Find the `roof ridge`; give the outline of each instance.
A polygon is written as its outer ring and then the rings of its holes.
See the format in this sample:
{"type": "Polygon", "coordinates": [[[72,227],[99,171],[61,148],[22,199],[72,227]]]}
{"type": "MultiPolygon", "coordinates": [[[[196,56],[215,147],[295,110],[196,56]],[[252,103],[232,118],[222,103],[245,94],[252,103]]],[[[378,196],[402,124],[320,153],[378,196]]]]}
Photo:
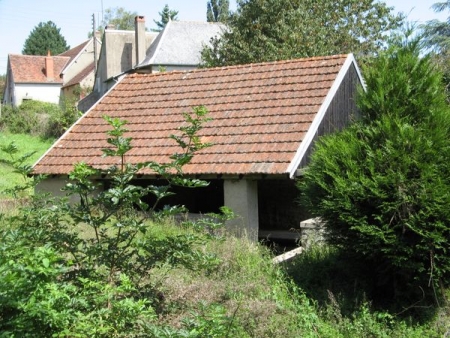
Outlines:
{"type": "Polygon", "coordinates": [[[69,53],[69,54],[74,52],[82,49],[89,44],[89,42],[94,38],[90,38],[72,48],[69,49],[63,52],[64,53],[57,54],[57,56],[66,56],[63,54],[69,53]]]}
{"type": "MultiPolygon", "coordinates": [[[[24,57],[41,58],[45,58],[49,56],[45,55],[32,55],[14,54],[8,54],[8,56],[19,57],[24,57]]],[[[63,59],[64,58],[69,58],[70,60],[70,57],[68,56],[55,55],[51,55],[50,57],[55,58],[59,58],[63,59]]]]}
{"type": "Polygon", "coordinates": [[[138,77],[142,75],[161,76],[169,74],[175,75],[180,74],[185,74],[207,72],[213,70],[225,70],[245,68],[254,67],[258,67],[270,65],[277,65],[308,62],[322,60],[339,59],[341,58],[346,59],[350,54],[337,54],[326,56],[318,56],[306,58],[302,58],[283,60],[278,60],[263,62],[244,64],[226,66],[210,67],[201,68],[186,70],[174,70],[169,72],[147,73],[132,73],[128,75],[138,75],[134,77],[138,77]]]}
{"type": "Polygon", "coordinates": [[[273,64],[287,64],[303,62],[307,62],[328,59],[333,59],[346,58],[350,54],[333,54],[335,55],[323,56],[317,56],[305,58],[299,58],[283,60],[276,60],[263,62],[259,62],[244,64],[225,66],[206,68],[195,69],[195,70],[216,69],[226,69],[239,68],[243,68],[251,66],[263,66],[273,64]]]}

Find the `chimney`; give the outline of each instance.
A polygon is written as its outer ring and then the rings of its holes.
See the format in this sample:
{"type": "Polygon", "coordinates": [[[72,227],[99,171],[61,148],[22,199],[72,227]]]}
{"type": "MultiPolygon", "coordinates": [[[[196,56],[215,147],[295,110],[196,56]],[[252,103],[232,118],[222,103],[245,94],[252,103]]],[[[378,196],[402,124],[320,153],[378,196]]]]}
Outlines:
{"type": "Polygon", "coordinates": [[[45,58],[45,71],[47,78],[47,80],[52,81],[54,80],[54,69],[53,58],[51,55],[50,50],[48,50],[48,53],[46,57],[45,58]]]}
{"type": "Polygon", "coordinates": [[[136,65],[138,65],[145,59],[146,53],[146,48],[145,27],[145,17],[143,16],[136,16],[135,19],[135,41],[136,61],[136,65]]]}

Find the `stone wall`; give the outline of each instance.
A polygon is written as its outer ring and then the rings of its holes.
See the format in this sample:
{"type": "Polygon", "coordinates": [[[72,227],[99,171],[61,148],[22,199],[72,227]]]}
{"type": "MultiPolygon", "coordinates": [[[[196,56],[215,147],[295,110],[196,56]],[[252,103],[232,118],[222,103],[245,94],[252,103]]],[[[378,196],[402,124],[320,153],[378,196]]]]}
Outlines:
{"type": "Polygon", "coordinates": [[[311,218],[300,222],[300,227],[301,231],[300,240],[301,245],[305,250],[312,245],[317,244],[324,242],[324,235],[325,229],[323,224],[319,218],[311,218]]]}

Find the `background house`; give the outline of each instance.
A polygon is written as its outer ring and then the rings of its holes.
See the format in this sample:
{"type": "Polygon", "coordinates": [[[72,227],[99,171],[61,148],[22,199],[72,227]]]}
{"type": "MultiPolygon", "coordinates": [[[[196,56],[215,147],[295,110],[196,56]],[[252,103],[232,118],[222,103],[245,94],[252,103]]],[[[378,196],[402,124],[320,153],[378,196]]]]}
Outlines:
{"type": "Polygon", "coordinates": [[[118,78],[127,72],[134,71],[145,73],[153,73],[161,71],[186,70],[198,68],[201,61],[201,52],[204,46],[215,36],[219,36],[224,28],[222,23],[197,22],[169,21],[163,30],[158,33],[145,31],[145,18],[139,15],[135,19],[135,31],[116,30],[109,25],[104,32],[93,92],[78,104],[79,111],[86,111],[106,93],[117,82],[118,78]]]}
{"type": "Polygon", "coordinates": [[[98,61],[101,44],[98,33],[98,31],[96,36],[69,50],[59,55],[71,57],[68,64],[64,69],[62,73],[63,79],[62,94],[66,99],[71,100],[78,101],[88,95],[92,90],[94,85],[96,68],[96,62],[98,61]]]}
{"type": "Polygon", "coordinates": [[[108,91],[115,82],[114,78],[134,68],[145,56],[152,43],[158,35],[158,33],[145,31],[145,18],[137,16],[135,21],[136,27],[135,31],[117,30],[112,26],[107,26],[102,37],[102,45],[99,57],[97,72],[95,78],[95,82],[93,91],[98,98],[108,91]],[[137,54],[141,55],[141,60],[137,59],[137,54]]]}
{"type": "Polygon", "coordinates": [[[19,106],[23,100],[37,100],[56,104],[59,103],[61,88],[63,84],[61,73],[69,61],[70,57],[51,56],[49,52],[49,56],[8,55],[5,91],[3,97],[4,104],[10,104],[14,106],[19,106]]]}
{"type": "MultiPolygon", "coordinates": [[[[106,168],[114,164],[115,159],[102,156],[102,148],[108,147],[105,132],[109,127],[102,117],[106,115],[127,120],[128,136],[133,138],[134,149],[125,157],[128,162],[155,161],[163,163],[179,149],[170,137],[184,121],[182,113],[191,111],[192,107],[203,105],[209,110],[212,120],[201,130],[200,137],[205,142],[211,142],[214,146],[201,150],[184,169],[184,174],[208,180],[210,184],[208,188],[179,190],[171,203],[184,204],[194,213],[216,212],[223,205],[230,206],[239,217],[228,225],[238,233],[244,230],[251,239],[256,239],[260,231],[287,231],[292,228],[299,228],[300,221],[308,218],[296,204],[297,191],[295,181],[308,161],[315,140],[320,136],[348,125],[357,111],[355,101],[357,87],[364,83],[353,55],[332,56],[227,67],[168,72],[156,74],[127,74],[107,94],[55,143],[52,147],[34,166],[34,174],[54,175],[38,185],[38,190],[59,193],[75,163],[82,161],[98,168],[106,168]]],[[[135,183],[144,185],[157,182],[157,178],[152,171],[145,171],[135,183]]]]}
{"type": "Polygon", "coordinates": [[[79,90],[74,89],[80,87],[82,88],[92,86],[94,78],[94,40],[97,44],[98,49],[100,42],[97,38],[92,38],[79,45],[57,56],[51,56],[50,53],[46,56],[16,55],[10,54],[8,57],[5,89],[3,97],[3,103],[15,106],[19,106],[23,100],[36,100],[58,104],[62,96],[73,97],[77,100],[79,99],[79,90]]]}
{"type": "Polygon", "coordinates": [[[211,38],[220,36],[225,28],[223,24],[215,22],[198,22],[176,21],[169,21],[162,31],[151,46],[144,60],[138,64],[137,69],[142,70],[146,70],[153,73],[162,70],[167,71],[196,69],[201,63],[201,52],[204,46],[209,45],[211,38]]]}

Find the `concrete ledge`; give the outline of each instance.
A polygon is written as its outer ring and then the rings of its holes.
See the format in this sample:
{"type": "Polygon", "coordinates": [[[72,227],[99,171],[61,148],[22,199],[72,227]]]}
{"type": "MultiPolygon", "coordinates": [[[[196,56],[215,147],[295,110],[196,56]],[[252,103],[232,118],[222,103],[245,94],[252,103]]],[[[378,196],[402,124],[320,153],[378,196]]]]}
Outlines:
{"type": "Polygon", "coordinates": [[[299,248],[294,249],[273,258],[272,261],[273,263],[277,264],[290,259],[302,253],[303,252],[303,248],[301,247],[297,247],[299,248]]]}
{"type": "Polygon", "coordinates": [[[303,229],[313,229],[317,228],[322,227],[322,223],[320,218],[310,218],[312,219],[305,220],[301,222],[300,223],[300,228],[303,229]]]}

